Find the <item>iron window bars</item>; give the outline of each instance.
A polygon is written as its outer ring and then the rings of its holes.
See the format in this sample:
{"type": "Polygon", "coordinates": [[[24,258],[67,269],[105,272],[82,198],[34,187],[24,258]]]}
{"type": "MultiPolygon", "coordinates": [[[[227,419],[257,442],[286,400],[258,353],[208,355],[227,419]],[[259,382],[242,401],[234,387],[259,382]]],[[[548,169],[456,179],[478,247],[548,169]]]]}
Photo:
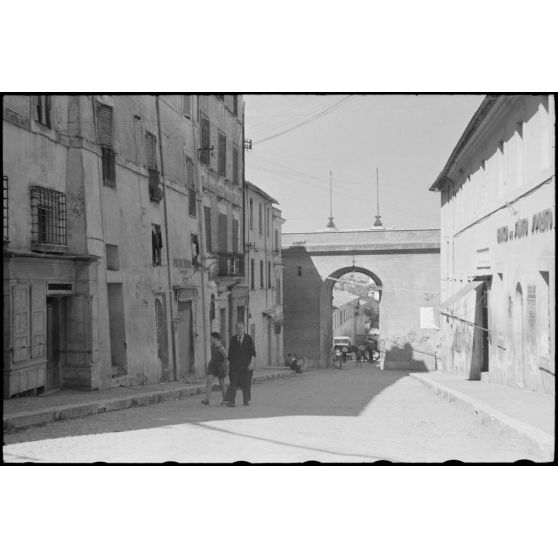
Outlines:
{"type": "Polygon", "coordinates": [[[47,244],[58,246],[66,246],[67,239],[66,230],[66,194],[55,190],[37,186],[31,186],[32,233],[32,242],[41,245],[47,244]]]}

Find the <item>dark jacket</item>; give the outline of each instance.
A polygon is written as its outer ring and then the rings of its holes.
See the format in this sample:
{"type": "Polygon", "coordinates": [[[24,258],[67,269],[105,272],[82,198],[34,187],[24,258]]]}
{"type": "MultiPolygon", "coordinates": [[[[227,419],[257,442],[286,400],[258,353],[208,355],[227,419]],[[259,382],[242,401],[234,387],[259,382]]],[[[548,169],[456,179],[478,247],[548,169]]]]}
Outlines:
{"type": "Polygon", "coordinates": [[[256,353],[253,340],[249,335],[244,334],[242,344],[239,343],[237,334],[232,337],[229,345],[228,358],[230,365],[230,373],[243,375],[248,372],[248,366],[252,358],[256,356],[256,353]]]}

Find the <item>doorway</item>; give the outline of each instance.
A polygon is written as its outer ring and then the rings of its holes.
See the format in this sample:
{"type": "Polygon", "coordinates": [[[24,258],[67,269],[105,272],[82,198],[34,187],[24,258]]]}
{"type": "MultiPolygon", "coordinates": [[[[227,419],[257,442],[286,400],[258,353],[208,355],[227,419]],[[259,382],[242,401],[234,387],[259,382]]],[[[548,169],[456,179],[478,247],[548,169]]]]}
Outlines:
{"type": "Polygon", "coordinates": [[[520,283],[517,283],[514,299],[513,318],[513,329],[514,333],[513,337],[514,347],[514,360],[515,378],[516,382],[519,387],[524,387],[523,375],[524,373],[524,340],[523,307],[523,295],[520,283]]]}
{"type": "Polygon", "coordinates": [[[55,389],[60,387],[60,367],[61,309],[61,299],[56,297],[47,297],[46,301],[47,311],[47,359],[46,374],[45,391],[55,389]]]}
{"type": "Polygon", "coordinates": [[[178,341],[179,377],[183,378],[191,373],[194,362],[193,322],[192,301],[178,301],[178,329],[177,333],[178,341]]]}
{"type": "Polygon", "coordinates": [[[488,308],[489,286],[488,281],[484,281],[482,286],[481,293],[481,336],[482,357],[481,366],[481,372],[485,372],[489,371],[489,335],[488,312],[488,308]]]}

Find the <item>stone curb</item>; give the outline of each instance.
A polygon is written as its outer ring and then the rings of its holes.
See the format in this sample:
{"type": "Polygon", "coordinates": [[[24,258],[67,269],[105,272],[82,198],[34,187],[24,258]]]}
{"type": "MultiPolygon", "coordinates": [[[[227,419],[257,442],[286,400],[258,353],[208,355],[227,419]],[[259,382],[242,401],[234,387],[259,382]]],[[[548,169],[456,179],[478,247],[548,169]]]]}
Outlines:
{"type": "MultiPolygon", "coordinates": [[[[38,426],[57,421],[83,417],[100,413],[153,404],[165,401],[180,399],[204,393],[205,389],[205,383],[186,385],[172,389],[155,391],[122,397],[68,405],[61,405],[42,409],[38,411],[31,411],[3,416],[3,431],[7,433],[33,426],[38,426]]],[[[258,383],[275,378],[295,375],[290,369],[260,375],[253,378],[253,383],[258,383]]]]}
{"type": "Polygon", "coordinates": [[[503,431],[513,434],[528,442],[532,449],[538,452],[544,460],[550,462],[554,460],[554,437],[547,433],[501,412],[492,407],[456,390],[441,384],[418,373],[411,373],[410,376],[417,380],[440,396],[468,411],[473,411],[481,420],[483,424],[494,424],[503,431]]]}

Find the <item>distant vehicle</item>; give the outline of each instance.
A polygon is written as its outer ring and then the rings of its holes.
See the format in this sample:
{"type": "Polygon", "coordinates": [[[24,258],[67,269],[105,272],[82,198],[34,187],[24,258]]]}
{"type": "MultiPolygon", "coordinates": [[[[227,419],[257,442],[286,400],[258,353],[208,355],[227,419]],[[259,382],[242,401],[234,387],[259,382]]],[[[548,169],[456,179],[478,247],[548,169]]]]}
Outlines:
{"type": "Polygon", "coordinates": [[[339,336],[333,338],[333,345],[334,347],[338,346],[342,348],[343,347],[347,347],[349,350],[352,345],[352,341],[351,337],[345,336],[339,336]]]}

